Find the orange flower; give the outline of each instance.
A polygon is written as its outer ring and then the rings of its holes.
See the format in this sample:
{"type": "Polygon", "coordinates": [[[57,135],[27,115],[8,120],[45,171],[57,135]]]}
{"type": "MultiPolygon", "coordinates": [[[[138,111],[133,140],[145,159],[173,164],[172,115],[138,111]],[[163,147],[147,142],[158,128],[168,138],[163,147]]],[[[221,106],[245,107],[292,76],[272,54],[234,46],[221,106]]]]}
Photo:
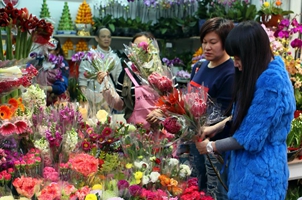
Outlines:
{"type": "Polygon", "coordinates": [[[9,107],[5,105],[1,105],[0,108],[0,117],[2,120],[7,119],[11,119],[11,118],[13,114],[13,113],[9,107]]]}
{"type": "Polygon", "coordinates": [[[275,2],[276,6],[281,6],[282,4],[281,0],[278,0],[275,2]]]}
{"type": "Polygon", "coordinates": [[[23,103],[22,102],[22,98],[21,97],[17,99],[18,103],[18,105],[21,111],[24,112],[25,111],[25,107],[23,103]]]}
{"type": "Polygon", "coordinates": [[[177,196],[181,194],[182,194],[183,190],[182,188],[176,186],[172,186],[171,191],[173,195],[177,196]]]}
{"type": "Polygon", "coordinates": [[[177,186],[178,185],[178,181],[172,178],[170,180],[170,185],[173,186],[177,186]]]}
{"type": "Polygon", "coordinates": [[[159,178],[161,185],[166,186],[168,186],[170,183],[170,178],[168,178],[168,177],[164,175],[160,175],[159,178]]]}
{"type": "Polygon", "coordinates": [[[15,110],[17,110],[18,106],[18,102],[15,98],[11,98],[10,100],[9,98],[8,104],[10,104],[12,109],[15,110]]]}

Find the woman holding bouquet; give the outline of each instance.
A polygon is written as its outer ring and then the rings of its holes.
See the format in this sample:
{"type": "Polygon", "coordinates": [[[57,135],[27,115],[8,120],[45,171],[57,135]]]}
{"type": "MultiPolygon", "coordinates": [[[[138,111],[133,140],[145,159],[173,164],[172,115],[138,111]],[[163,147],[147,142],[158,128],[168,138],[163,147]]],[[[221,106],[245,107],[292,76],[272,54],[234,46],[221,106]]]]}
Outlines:
{"type": "MultiPolygon", "coordinates": [[[[204,54],[206,60],[197,62],[192,69],[190,85],[194,87],[203,87],[207,88],[209,96],[221,107],[222,113],[225,112],[230,105],[232,97],[232,88],[234,77],[234,62],[226,52],[224,47],[224,43],[228,34],[234,26],[232,21],[217,17],[218,18],[213,18],[206,21],[201,28],[200,35],[200,40],[202,43],[202,47],[204,54]]],[[[208,193],[217,200],[223,200],[227,199],[227,193],[222,184],[218,180],[214,170],[212,164],[216,167],[218,171],[222,172],[220,175],[223,183],[227,183],[227,174],[226,169],[222,171],[222,165],[215,156],[209,156],[210,162],[204,155],[200,155],[194,143],[189,145],[190,149],[190,154],[193,160],[192,164],[198,178],[199,190],[207,190],[208,193]]],[[[221,138],[226,137],[223,132],[216,135],[221,138]]],[[[185,147],[181,144],[180,151],[185,147]]]]}
{"type": "MultiPolygon", "coordinates": [[[[150,125],[158,122],[158,116],[163,116],[160,110],[155,108],[155,104],[157,100],[157,97],[151,87],[146,87],[142,88],[141,80],[133,71],[128,69],[128,67],[125,67],[119,76],[116,87],[116,91],[105,87],[103,94],[104,98],[108,103],[112,107],[117,110],[125,110],[124,116],[128,123],[136,124],[141,123],[145,129],[150,129],[150,125]]],[[[131,43],[137,45],[143,42],[147,43],[151,40],[156,42],[154,36],[149,32],[140,32],[135,35],[132,40],[131,43]]],[[[105,73],[100,73],[98,77],[99,83],[102,83],[104,79],[105,73]]],[[[158,48],[157,43],[154,43],[156,48],[158,48]]]]}
{"type": "MultiPolygon", "coordinates": [[[[197,148],[201,154],[230,151],[228,186],[228,198],[232,200],[252,199],[273,200],[285,199],[287,188],[289,174],[287,160],[287,152],[286,139],[291,127],[291,122],[294,116],[295,107],[295,99],[291,82],[281,57],[273,55],[270,45],[269,39],[265,31],[260,24],[254,21],[247,21],[239,24],[228,35],[225,46],[228,54],[234,56],[235,70],[235,82],[232,115],[231,137],[211,142],[207,139],[202,142],[196,142],[197,148]]],[[[215,134],[224,128],[226,121],[204,128],[203,136],[207,137],[215,134]]]]}

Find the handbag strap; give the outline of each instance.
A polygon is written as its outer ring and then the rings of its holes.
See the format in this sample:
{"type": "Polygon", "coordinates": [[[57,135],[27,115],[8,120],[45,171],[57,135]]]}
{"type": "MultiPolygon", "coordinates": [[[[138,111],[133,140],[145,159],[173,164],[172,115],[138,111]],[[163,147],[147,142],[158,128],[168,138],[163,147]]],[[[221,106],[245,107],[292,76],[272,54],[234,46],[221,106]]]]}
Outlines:
{"type": "Polygon", "coordinates": [[[125,71],[131,80],[134,84],[135,86],[139,86],[139,85],[133,76],[131,72],[130,72],[128,68],[125,68],[125,71]]]}

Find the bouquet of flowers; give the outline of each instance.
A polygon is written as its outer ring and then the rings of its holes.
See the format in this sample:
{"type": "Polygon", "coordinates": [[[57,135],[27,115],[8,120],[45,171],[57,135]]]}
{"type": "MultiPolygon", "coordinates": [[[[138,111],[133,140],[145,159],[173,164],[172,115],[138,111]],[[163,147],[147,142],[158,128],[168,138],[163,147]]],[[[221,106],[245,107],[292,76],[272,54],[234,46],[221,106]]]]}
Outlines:
{"type": "Polygon", "coordinates": [[[159,55],[159,50],[156,45],[157,43],[154,41],[149,39],[149,41],[147,42],[142,42],[138,44],[131,44],[131,46],[124,45],[125,47],[125,52],[127,56],[131,62],[130,65],[128,62],[127,64],[132,71],[141,78],[142,82],[147,83],[148,77],[154,72],[156,72],[160,74],[163,74],[163,68],[159,55]]]}
{"type": "Polygon", "coordinates": [[[171,71],[166,65],[162,65],[159,55],[159,52],[156,41],[149,39],[148,42],[142,42],[138,44],[133,44],[130,46],[123,45],[125,46],[125,51],[130,61],[129,63],[126,63],[130,69],[138,76],[142,84],[146,84],[151,86],[160,95],[164,95],[171,92],[176,85],[173,80],[175,80],[171,71]]]}
{"type": "Polygon", "coordinates": [[[52,24],[48,22],[43,19],[39,20],[39,19],[28,12],[27,8],[22,8],[20,9],[14,8],[12,3],[8,3],[5,8],[0,8],[0,22],[2,27],[5,27],[6,33],[6,50],[4,55],[2,40],[2,33],[0,33],[0,60],[12,60],[14,59],[19,60],[23,58],[27,58],[29,54],[33,49],[33,43],[44,45],[48,42],[52,34],[54,28],[53,28],[52,24]],[[15,29],[16,38],[15,49],[13,49],[12,34],[15,29]]]}
{"type": "Polygon", "coordinates": [[[173,92],[165,96],[161,96],[157,104],[158,107],[164,112],[166,112],[169,117],[163,119],[163,125],[166,130],[171,133],[176,135],[173,142],[180,140],[187,142],[191,142],[197,131],[206,123],[211,124],[222,119],[222,117],[218,106],[208,97],[207,88],[203,87],[196,88],[189,85],[188,84],[187,91],[182,91],[174,89],[173,92]]]}
{"type": "Polygon", "coordinates": [[[72,57],[72,61],[77,62],[83,60],[88,60],[92,67],[91,69],[90,67],[85,69],[86,70],[84,74],[85,77],[91,79],[96,79],[98,74],[98,72],[110,72],[114,69],[115,63],[114,64],[114,59],[109,56],[111,55],[105,55],[101,53],[96,50],[92,49],[91,49],[87,52],[79,52],[73,55],[72,57]]]}

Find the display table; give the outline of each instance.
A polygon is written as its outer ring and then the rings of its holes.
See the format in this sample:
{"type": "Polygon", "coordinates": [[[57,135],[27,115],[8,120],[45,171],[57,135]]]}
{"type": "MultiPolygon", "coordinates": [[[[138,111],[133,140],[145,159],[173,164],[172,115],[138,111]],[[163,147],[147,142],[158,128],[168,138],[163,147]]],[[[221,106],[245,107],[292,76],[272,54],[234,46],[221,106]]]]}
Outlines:
{"type": "Polygon", "coordinates": [[[290,174],[289,176],[289,180],[302,179],[302,160],[300,160],[296,158],[296,159],[290,162],[288,162],[289,170],[290,174]]]}

